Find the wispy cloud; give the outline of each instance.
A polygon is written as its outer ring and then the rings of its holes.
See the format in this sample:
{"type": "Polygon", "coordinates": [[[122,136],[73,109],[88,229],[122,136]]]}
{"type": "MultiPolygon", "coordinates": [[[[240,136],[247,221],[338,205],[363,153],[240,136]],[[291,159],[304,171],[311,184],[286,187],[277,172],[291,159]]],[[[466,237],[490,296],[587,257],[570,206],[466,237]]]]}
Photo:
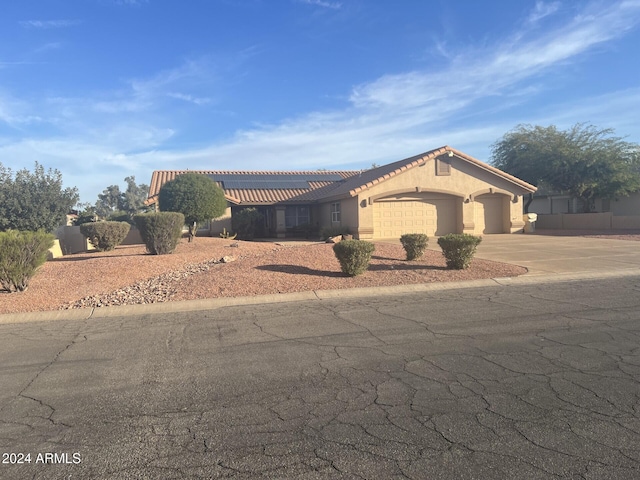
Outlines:
{"type": "Polygon", "coordinates": [[[71,27],[83,23],[79,20],[70,20],[31,20],[23,21],[19,22],[22,27],[27,28],[45,29],[64,28],[71,27]]]}
{"type": "Polygon", "coordinates": [[[105,0],[107,1],[111,1],[112,3],[116,5],[127,6],[139,6],[144,5],[149,3],[149,0],[105,0]]]}
{"type": "Polygon", "coordinates": [[[532,24],[539,22],[542,19],[548,16],[552,15],[558,11],[560,7],[560,2],[546,2],[539,0],[537,0],[534,9],[529,15],[527,19],[527,23],[532,24]]]}
{"type": "Polygon", "coordinates": [[[319,7],[337,10],[342,7],[342,3],[333,1],[321,0],[296,0],[300,3],[317,6],[319,7]]]}
{"type": "Polygon", "coordinates": [[[449,67],[435,73],[419,71],[403,74],[385,76],[373,82],[356,87],[351,95],[351,100],[356,107],[403,109],[423,107],[445,111],[464,106],[477,99],[489,95],[504,95],[521,81],[564,62],[576,59],[596,46],[623,35],[640,23],[640,1],[618,3],[597,12],[589,10],[571,20],[564,26],[533,39],[517,36],[485,49],[460,54],[452,58],[449,67]]]}
{"type": "Polygon", "coordinates": [[[204,97],[196,97],[192,95],[173,92],[169,92],[171,93],[167,93],[167,96],[190,103],[197,105],[204,105],[212,103],[212,99],[204,97]]]}
{"type": "Polygon", "coordinates": [[[61,42],[50,42],[45,44],[44,44],[37,48],[32,51],[37,54],[38,54],[46,52],[53,50],[57,50],[63,47],[61,42]]]}

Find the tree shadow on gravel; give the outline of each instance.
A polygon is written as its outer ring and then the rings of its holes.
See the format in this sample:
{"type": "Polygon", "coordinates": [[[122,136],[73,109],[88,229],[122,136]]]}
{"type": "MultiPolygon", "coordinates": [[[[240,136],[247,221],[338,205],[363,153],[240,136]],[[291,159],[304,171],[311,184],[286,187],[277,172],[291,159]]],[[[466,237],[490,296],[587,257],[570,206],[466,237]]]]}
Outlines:
{"type": "Polygon", "coordinates": [[[255,269],[274,272],[291,274],[296,275],[306,275],[337,278],[342,278],[346,276],[341,272],[335,271],[317,270],[302,266],[296,265],[275,264],[273,265],[266,265],[256,266],[255,269]]]}
{"type": "Polygon", "coordinates": [[[61,257],[48,260],[48,262],[71,262],[93,260],[107,260],[112,258],[116,258],[123,257],[129,258],[142,255],[148,255],[146,254],[124,254],[122,255],[115,255],[101,256],[97,255],[93,256],[75,257],[61,257]]]}
{"type": "Polygon", "coordinates": [[[400,258],[384,257],[376,255],[372,255],[371,259],[373,260],[390,261],[404,261],[404,258],[400,258]]]}
{"type": "Polygon", "coordinates": [[[433,270],[444,271],[449,269],[443,266],[421,264],[401,263],[392,265],[380,264],[369,265],[368,271],[408,271],[429,270],[433,270]]]}
{"type": "MultiPolygon", "coordinates": [[[[327,277],[336,278],[344,278],[345,274],[341,272],[335,271],[318,270],[298,265],[290,265],[279,264],[275,265],[266,265],[256,266],[255,268],[260,270],[297,275],[306,275],[327,277]]],[[[444,271],[449,270],[443,266],[416,264],[374,265],[369,264],[368,271],[372,272],[381,271],[410,271],[431,270],[444,271]]]]}

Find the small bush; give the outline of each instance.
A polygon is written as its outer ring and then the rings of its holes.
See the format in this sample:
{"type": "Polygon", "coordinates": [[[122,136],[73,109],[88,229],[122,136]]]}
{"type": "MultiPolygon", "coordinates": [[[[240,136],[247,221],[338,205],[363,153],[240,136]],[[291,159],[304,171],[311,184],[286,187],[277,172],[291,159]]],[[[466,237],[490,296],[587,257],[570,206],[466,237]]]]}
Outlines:
{"type": "Polygon", "coordinates": [[[369,242],[360,240],[345,240],[333,245],[333,251],[340,264],[342,272],[350,276],[356,276],[365,272],[368,268],[372,254],[375,250],[375,245],[369,242]]]}
{"type": "Polygon", "coordinates": [[[184,225],[184,215],[177,212],[152,212],[154,213],[139,214],[134,216],[134,220],[142,239],[146,246],[148,252],[155,255],[169,254],[173,252],[179,242],[182,235],[182,229],[184,225]]]}
{"type": "Polygon", "coordinates": [[[346,235],[350,234],[350,230],[348,226],[332,226],[330,227],[325,227],[320,230],[320,235],[323,240],[334,237],[342,235],[346,235]]]}
{"type": "Polygon", "coordinates": [[[8,292],[23,291],[27,289],[30,280],[35,274],[38,268],[46,262],[48,250],[53,246],[55,237],[42,231],[35,232],[10,230],[5,232],[0,232],[0,286],[8,292]]]}
{"type": "Polygon", "coordinates": [[[471,261],[482,238],[468,234],[449,234],[443,236],[438,239],[438,244],[441,248],[446,261],[447,267],[453,269],[465,269],[469,267],[471,261]]]}
{"type": "Polygon", "coordinates": [[[255,236],[259,236],[264,231],[264,216],[255,208],[246,208],[232,213],[232,230],[235,231],[239,239],[248,240],[252,240],[255,236]]]}
{"type": "Polygon", "coordinates": [[[427,247],[428,241],[428,236],[425,234],[405,234],[400,237],[400,241],[406,253],[406,260],[411,261],[420,258],[424,253],[427,247]]]}
{"type": "Polygon", "coordinates": [[[130,229],[130,224],[126,222],[112,221],[102,221],[104,222],[85,223],[80,226],[80,231],[91,243],[98,251],[108,251],[112,250],[123,242],[127,235],[130,229]]]}

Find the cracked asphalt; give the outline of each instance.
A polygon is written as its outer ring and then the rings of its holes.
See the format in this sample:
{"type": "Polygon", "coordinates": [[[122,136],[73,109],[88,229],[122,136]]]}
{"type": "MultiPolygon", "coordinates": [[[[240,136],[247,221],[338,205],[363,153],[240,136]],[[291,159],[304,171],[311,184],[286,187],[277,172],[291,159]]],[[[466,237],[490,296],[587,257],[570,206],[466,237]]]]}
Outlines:
{"type": "Polygon", "coordinates": [[[229,306],[203,311],[5,324],[0,325],[0,449],[3,454],[0,479],[196,479],[203,478],[398,479],[523,478],[640,479],[640,277],[626,276],[596,280],[468,288],[345,299],[322,299],[274,304],[229,306]],[[15,464],[20,456],[30,455],[30,463],[15,464]]]}

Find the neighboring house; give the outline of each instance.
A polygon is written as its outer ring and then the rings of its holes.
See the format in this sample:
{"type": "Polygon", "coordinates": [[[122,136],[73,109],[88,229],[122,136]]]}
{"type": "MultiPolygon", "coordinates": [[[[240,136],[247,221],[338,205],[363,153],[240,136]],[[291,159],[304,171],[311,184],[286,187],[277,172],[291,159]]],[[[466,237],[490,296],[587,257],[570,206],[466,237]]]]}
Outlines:
{"type": "Polygon", "coordinates": [[[537,190],[534,186],[450,147],[446,146],[397,162],[363,171],[268,172],[226,171],[153,171],[147,204],[154,205],[163,184],[186,172],[204,174],[216,181],[224,191],[229,204],[226,216],[213,222],[212,233],[230,229],[230,218],[239,208],[256,207],[264,214],[266,234],[282,238],[294,233],[302,227],[308,226],[318,229],[329,227],[348,227],[355,237],[361,239],[399,238],[403,233],[424,233],[430,236],[439,236],[449,233],[469,233],[476,234],[521,232],[524,225],[522,196],[537,190]]]}

